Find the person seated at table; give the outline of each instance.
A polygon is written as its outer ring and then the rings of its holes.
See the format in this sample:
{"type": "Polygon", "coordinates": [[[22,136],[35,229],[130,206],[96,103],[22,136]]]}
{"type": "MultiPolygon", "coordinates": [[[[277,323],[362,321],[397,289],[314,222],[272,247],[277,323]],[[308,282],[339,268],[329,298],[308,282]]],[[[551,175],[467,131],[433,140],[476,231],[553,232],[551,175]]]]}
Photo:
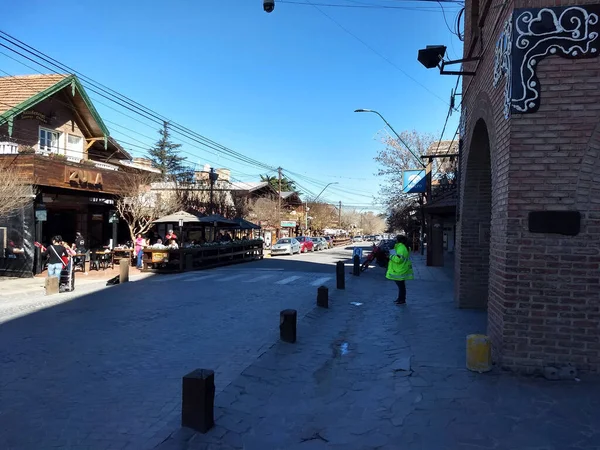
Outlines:
{"type": "Polygon", "coordinates": [[[179,249],[179,247],[177,243],[174,239],[170,239],[172,240],[168,241],[168,247],[171,249],[179,249]]]}
{"type": "Polygon", "coordinates": [[[24,254],[24,249],[20,247],[18,247],[14,240],[13,241],[12,239],[8,242],[7,247],[5,250],[5,257],[8,258],[16,258],[24,254]]]}
{"type": "Polygon", "coordinates": [[[162,241],[162,239],[158,238],[155,244],[152,245],[152,247],[157,248],[162,248],[164,247],[162,241]]]}
{"type": "Polygon", "coordinates": [[[174,233],[172,229],[171,229],[167,231],[169,232],[165,235],[165,241],[168,242],[172,240],[176,240],[178,239],[176,235],[174,233]]]}

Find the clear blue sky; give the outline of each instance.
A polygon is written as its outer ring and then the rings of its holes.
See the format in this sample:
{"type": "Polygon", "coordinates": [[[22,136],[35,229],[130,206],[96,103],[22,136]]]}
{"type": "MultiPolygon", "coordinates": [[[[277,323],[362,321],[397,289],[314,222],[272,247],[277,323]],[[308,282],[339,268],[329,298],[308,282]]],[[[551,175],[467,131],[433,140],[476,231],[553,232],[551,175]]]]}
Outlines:
{"type": "MultiPolygon", "coordinates": [[[[369,5],[399,6],[407,9],[383,9],[320,7],[331,19],[309,4],[277,3],[273,14],[264,13],[261,0],[169,1],[104,0],[94,3],[66,0],[59,5],[40,0],[13,2],[4,15],[0,28],[92,78],[230,148],[275,167],[279,166],[318,180],[321,184],[297,178],[301,185],[317,194],[324,183],[338,181],[323,196],[327,201],[366,206],[379,187],[373,157],[382,145],[374,136],[385,126],[376,115],[352,113],[359,107],[379,110],[397,131],[408,129],[439,133],[446,117],[450,92],[457,78],[439,75],[437,69],[427,70],[416,61],[418,49],[431,44],[447,44],[450,58],[459,58],[463,44],[447,30],[438,3],[394,0],[310,0],[314,4],[369,5]],[[370,46],[374,51],[340,28],[333,20],[370,46]]],[[[107,101],[89,93],[115,139],[150,147],[157,137],[154,125],[143,125],[104,106],[107,101]]],[[[187,144],[183,148],[192,162],[232,168],[232,176],[245,181],[256,180],[263,170],[224,158],[187,144]]],[[[0,69],[13,74],[36,73],[0,53],[0,69]]],[[[459,113],[452,114],[445,137],[452,138],[458,125],[459,113]]],[[[448,5],[446,15],[451,28],[459,8],[448,5]]],[[[140,157],[142,150],[124,145],[140,157]]]]}

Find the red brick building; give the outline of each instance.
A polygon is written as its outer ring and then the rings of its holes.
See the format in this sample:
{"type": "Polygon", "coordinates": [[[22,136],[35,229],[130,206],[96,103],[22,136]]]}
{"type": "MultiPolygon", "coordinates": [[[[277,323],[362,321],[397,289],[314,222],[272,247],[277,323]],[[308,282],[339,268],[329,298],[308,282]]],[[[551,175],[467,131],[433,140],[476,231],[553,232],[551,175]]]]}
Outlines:
{"type": "Polygon", "coordinates": [[[597,174],[600,170],[600,21],[600,5],[586,2],[528,1],[466,0],[464,57],[481,57],[464,65],[463,70],[477,72],[463,81],[461,183],[457,230],[456,298],[459,307],[488,307],[488,333],[492,339],[495,362],[502,367],[532,373],[546,366],[560,367],[571,364],[584,371],[600,373],[600,187],[597,174]]]}

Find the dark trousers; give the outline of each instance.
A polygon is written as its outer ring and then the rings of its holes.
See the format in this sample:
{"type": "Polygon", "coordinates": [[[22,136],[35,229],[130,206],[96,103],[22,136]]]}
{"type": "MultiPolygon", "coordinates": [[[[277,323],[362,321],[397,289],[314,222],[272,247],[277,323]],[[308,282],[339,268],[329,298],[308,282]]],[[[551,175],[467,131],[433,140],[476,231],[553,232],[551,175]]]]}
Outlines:
{"type": "Polygon", "coordinates": [[[399,292],[397,301],[403,303],[406,301],[406,287],[405,280],[398,280],[394,282],[397,284],[399,292]]]}

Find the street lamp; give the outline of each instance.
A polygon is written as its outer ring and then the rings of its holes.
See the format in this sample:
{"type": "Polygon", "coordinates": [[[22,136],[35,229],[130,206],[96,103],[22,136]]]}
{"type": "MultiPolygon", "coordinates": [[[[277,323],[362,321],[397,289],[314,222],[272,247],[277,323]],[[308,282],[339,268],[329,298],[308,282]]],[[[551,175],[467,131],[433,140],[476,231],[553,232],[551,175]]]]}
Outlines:
{"type": "Polygon", "coordinates": [[[331,182],[330,184],[329,182],[317,196],[313,201],[314,202],[318,201],[317,200],[329,186],[335,184],[340,184],[337,182],[331,182]]]}
{"type": "MultiPolygon", "coordinates": [[[[353,112],[369,112],[377,114],[386,124],[393,132],[397,136],[400,141],[417,160],[418,160],[422,167],[426,169],[427,182],[428,190],[431,185],[431,167],[424,164],[419,157],[415,154],[401,137],[385,119],[380,113],[374,110],[366,109],[358,109],[353,112]]],[[[424,231],[425,219],[424,200],[424,196],[425,195],[421,194],[421,218],[422,222],[421,224],[420,241],[421,255],[425,254],[424,253],[424,231]]],[[[429,202],[431,197],[427,196],[429,202]]]]}
{"type": "MultiPolygon", "coordinates": [[[[315,204],[318,199],[329,186],[335,184],[340,184],[337,182],[330,182],[332,183],[328,183],[316,197],[313,201],[315,204]]],[[[309,210],[308,206],[308,202],[305,202],[305,227],[307,231],[308,229],[308,210],[309,210]]]]}
{"type": "Polygon", "coordinates": [[[410,147],[400,136],[394,129],[381,114],[377,111],[369,109],[358,109],[353,112],[359,113],[366,112],[374,113],[378,115],[392,131],[397,137],[399,141],[403,144],[414,157],[418,160],[422,167],[426,167],[425,165],[417,155],[412,151],[410,147]]]}

